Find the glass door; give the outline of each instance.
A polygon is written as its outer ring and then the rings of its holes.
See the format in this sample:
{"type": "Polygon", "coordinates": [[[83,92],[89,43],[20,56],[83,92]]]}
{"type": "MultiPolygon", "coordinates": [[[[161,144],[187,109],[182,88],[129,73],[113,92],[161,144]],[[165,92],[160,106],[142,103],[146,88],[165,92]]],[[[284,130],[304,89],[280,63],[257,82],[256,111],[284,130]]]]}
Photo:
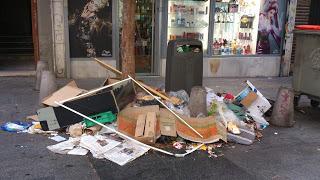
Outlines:
{"type": "Polygon", "coordinates": [[[136,15],[135,17],[136,21],[135,45],[135,55],[136,73],[152,73],[153,69],[154,44],[154,21],[155,17],[154,8],[154,0],[137,0],[136,15]]]}

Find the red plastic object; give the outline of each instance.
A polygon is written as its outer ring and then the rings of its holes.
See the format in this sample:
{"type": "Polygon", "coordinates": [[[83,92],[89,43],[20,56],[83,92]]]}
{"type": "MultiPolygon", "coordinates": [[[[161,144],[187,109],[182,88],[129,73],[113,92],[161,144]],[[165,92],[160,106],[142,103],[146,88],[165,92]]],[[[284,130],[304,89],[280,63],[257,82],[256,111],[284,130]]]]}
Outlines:
{"type": "Polygon", "coordinates": [[[226,93],[226,96],[225,94],[224,99],[233,100],[234,98],[234,96],[230,93],[226,93]]]}
{"type": "Polygon", "coordinates": [[[296,29],[303,30],[313,30],[320,31],[320,25],[298,25],[297,24],[296,29]]]}

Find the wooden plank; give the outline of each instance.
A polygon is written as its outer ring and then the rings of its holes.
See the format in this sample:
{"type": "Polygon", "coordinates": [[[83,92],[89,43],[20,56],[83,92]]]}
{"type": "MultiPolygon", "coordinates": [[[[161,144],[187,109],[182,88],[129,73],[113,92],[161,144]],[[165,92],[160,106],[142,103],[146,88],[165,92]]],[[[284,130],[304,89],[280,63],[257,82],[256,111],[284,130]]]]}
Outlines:
{"type": "Polygon", "coordinates": [[[138,117],[136,125],[135,133],[135,137],[139,137],[143,136],[145,127],[146,119],[146,114],[140,114],[138,117]]]}
{"type": "Polygon", "coordinates": [[[148,112],[146,116],[145,126],[144,137],[154,138],[155,140],[156,130],[156,121],[157,123],[156,113],[154,112],[148,112]]]}

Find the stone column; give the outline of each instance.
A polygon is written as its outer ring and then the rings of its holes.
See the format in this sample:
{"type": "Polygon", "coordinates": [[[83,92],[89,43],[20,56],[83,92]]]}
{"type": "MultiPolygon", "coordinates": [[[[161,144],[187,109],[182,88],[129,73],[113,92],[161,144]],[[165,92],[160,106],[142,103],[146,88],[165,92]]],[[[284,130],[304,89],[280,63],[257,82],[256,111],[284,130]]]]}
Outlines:
{"type": "Polygon", "coordinates": [[[53,23],[52,27],[53,41],[53,53],[54,71],[57,77],[65,77],[66,75],[66,62],[65,41],[65,37],[64,10],[64,0],[52,0],[51,9],[52,7],[52,19],[53,23]]]}
{"type": "Polygon", "coordinates": [[[39,60],[47,62],[51,71],[53,71],[53,55],[52,28],[52,21],[51,16],[52,18],[51,7],[51,0],[37,0],[37,5],[38,15],[37,20],[38,18],[38,23],[39,43],[39,60]]]}
{"type": "Polygon", "coordinates": [[[287,28],[286,30],[285,37],[285,41],[284,45],[285,53],[283,57],[282,58],[282,62],[281,76],[289,76],[291,60],[292,49],[293,39],[293,32],[295,25],[296,10],[297,4],[297,0],[289,0],[289,4],[287,13],[288,19],[288,20],[286,23],[287,28]]]}

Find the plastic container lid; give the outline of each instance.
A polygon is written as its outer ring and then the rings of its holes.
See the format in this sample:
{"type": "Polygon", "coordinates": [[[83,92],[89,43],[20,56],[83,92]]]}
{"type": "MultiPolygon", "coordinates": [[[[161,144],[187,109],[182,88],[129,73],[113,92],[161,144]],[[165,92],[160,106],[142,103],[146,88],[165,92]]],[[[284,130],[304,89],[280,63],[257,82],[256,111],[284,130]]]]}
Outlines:
{"type": "Polygon", "coordinates": [[[298,25],[297,24],[296,29],[301,30],[311,30],[320,31],[320,25],[298,25]]]}

